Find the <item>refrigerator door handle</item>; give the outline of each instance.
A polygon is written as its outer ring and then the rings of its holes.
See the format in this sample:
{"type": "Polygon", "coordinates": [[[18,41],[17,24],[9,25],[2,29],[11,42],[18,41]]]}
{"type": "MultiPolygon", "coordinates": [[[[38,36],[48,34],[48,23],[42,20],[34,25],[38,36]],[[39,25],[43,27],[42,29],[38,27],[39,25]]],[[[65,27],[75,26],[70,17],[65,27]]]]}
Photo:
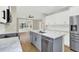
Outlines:
{"type": "Polygon", "coordinates": [[[77,42],[79,41],[79,39],[74,39],[76,40],[71,40],[77,42]]]}

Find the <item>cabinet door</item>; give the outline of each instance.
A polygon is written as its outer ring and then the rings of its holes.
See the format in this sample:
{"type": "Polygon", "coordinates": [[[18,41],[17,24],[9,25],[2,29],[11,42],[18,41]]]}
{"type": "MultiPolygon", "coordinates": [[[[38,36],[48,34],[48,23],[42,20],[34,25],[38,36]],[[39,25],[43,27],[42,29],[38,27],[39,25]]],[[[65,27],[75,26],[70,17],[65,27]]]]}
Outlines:
{"type": "Polygon", "coordinates": [[[33,34],[34,33],[30,32],[30,38],[31,44],[33,41],[33,34]]]}
{"type": "Polygon", "coordinates": [[[56,39],[55,39],[53,43],[53,52],[62,52],[63,50],[64,44],[63,43],[63,39],[64,38],[60,37],[56,39]]]}
{"type": "Polygon", "coordinates": [[[49,38],[43,36],[42,39],[42,52],[53,52],[53,40],[52,40],[49,38]]]}
{"type": "Polygon", "coordinates": [[[71,17],[70,15],[69,20],[70,25],[74,25],[73,24],[74,20],[73,22],[74,17],[72,15],[71,17]]]}
{"type": "Polygon", "coordinates": [[[33,45],[35,45],[41,52],[41,35],[40,35],[36,33],[31,32],[30,34],[30,38],[33,45]]]}
{"type": "Polygon", "coordinates": [[[77,15],[75,16],[77,23],[78,26],[79,24],[79,15],[77,15]]]}
{"type": "Polygon", "coordinates": [[[38,35],[35,37],[37,37],[36,46],[41,52],[41,35],[36,34],[38,35]]]}
{"type": "Polygon", "coordinates": [[[32,38],[32,42],[34,45],[35,40],[35,36],[33,32],[32,38]]]}
{"type": "Polygon", "coordinates": [[[42,37],[42,52],[48,52],[48,40],[47,42],[48,39],[44,37],[42,37]]]}
{"type": "Polygon", "coordinates": [[[32,33],[34,34],[31,36],[33,36],[33,40],[32,41],[33,45],[37,46],[36,45],[37,40],[36,33],[32,33]]]}

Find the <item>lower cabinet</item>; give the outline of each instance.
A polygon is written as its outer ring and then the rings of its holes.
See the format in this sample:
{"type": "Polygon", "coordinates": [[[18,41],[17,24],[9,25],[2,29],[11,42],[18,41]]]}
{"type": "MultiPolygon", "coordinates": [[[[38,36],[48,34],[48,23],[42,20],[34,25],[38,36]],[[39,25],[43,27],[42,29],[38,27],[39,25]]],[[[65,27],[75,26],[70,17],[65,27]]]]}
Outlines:
{"type": "Polygon", "coordinates": [[[30,35],[31,43],[39,49],[40,52],[41,50],[41,35],[37,34],[33,32],[30,32],[30,35]]]}
{"type": "Polygon", "coordinates": [[[36,42],[37,40],[36,35],[37,34],[33,33],[32,38],[32,45],[33,43],[36,47],[36,42]]]}
{"type": "Polygon", "coordinates": [[[37,38],[35,38],[36,40],[35,46],[39,49],[40,52],[41,50],[41,36],[38,34],[37,33],[35,37],[37,38]]]}
{"type": "Polygon", "coordinates": [[[64,47],[63,38],[62,36],[53,40],[53,52],[63,52],[64,51],[64,47]]]}
{"type": "Polygon", "coordinates": [[[33,38],[33,33],[31,31],[29,37],[30,35],[30,40],[32,44],[33,38]]]}
{"type": "Polygon", "coordinates": [[[62,42],[63,40],[62,39],[64,38],[60,37],[56,39],[52,39],[48,37],[43,36],[42,39],[42,52],[62,52],[63,51],[63,47],[64,47],[62,42]]]}
{"type": "Polygon", "coordinates": [[[57,39],[52,39],[48,37],[40,35],[37,33],[31,32],[31,36],[29,37],[31,37],[31,41],[33,45],[37,47],[39,50],[39,51],[44,52],[62,52],[64,47],[63,45],[64,45],[62,41],[63,41],[63,37],[55,38],[57,39]]]}
{"type": "Polygon", "coordinates": [[[53,50],[53,40],[52,40],[47,37],[42,36],[42,52],[52,52],[53,50]]]}

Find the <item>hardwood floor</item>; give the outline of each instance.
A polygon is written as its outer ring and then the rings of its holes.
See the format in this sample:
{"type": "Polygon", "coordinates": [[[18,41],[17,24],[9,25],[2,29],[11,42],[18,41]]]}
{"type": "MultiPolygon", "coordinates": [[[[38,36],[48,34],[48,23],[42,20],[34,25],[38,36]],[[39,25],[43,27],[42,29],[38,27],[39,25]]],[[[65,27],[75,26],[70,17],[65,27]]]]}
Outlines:
{"type": "MultiPolygon", "coordinates": [[[[28,33],[22,33],[18,34],[20,35],[20,40],[23,52],[38,52],[38,50],[35,46],[31,44],[29,38],[28,33]]],[[[66,46],[64,46],[64,52],[72,52],[74,51],[70,50],[70,48],[66,46]]]]}
{"type": "Polygon", "coordinates": [[[20,35],[20,40],[23,52],[38,52],[38,49],[30,43],[28,33],[22,33],[18,34],[20,35]]]}
{"type": "Polygon", "coordinates": [[[68,46],[64,45],[64,52],[75,52],[71,50],[68,46]]]}

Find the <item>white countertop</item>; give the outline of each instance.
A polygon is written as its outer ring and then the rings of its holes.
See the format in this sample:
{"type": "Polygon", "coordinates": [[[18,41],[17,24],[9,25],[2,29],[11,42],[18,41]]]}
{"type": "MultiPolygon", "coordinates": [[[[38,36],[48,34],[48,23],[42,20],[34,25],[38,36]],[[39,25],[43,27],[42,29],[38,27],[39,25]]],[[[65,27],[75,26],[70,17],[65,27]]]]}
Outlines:
{"type": "Polygon", "coordinates": [[[13,37],[9,38],[4,38],[0,39],[0,52],[22,52],[22,50],[19,39],[18,37],[13,37]]]}
{"type": "Polygon", "coordinates": [[[34,30],[30,31],[33,32],[47,37],[55,39],[57,38],[65,35],[66,34],[62,33],[54,31],[45,31],[45,33],[39,33],[39,31],[34,30]]]}
{"type": "Polygon", "coordinates": [[[15,33],[19,33],[17,32],[0,32],[0,34],[4,34],[15,33]]]}

